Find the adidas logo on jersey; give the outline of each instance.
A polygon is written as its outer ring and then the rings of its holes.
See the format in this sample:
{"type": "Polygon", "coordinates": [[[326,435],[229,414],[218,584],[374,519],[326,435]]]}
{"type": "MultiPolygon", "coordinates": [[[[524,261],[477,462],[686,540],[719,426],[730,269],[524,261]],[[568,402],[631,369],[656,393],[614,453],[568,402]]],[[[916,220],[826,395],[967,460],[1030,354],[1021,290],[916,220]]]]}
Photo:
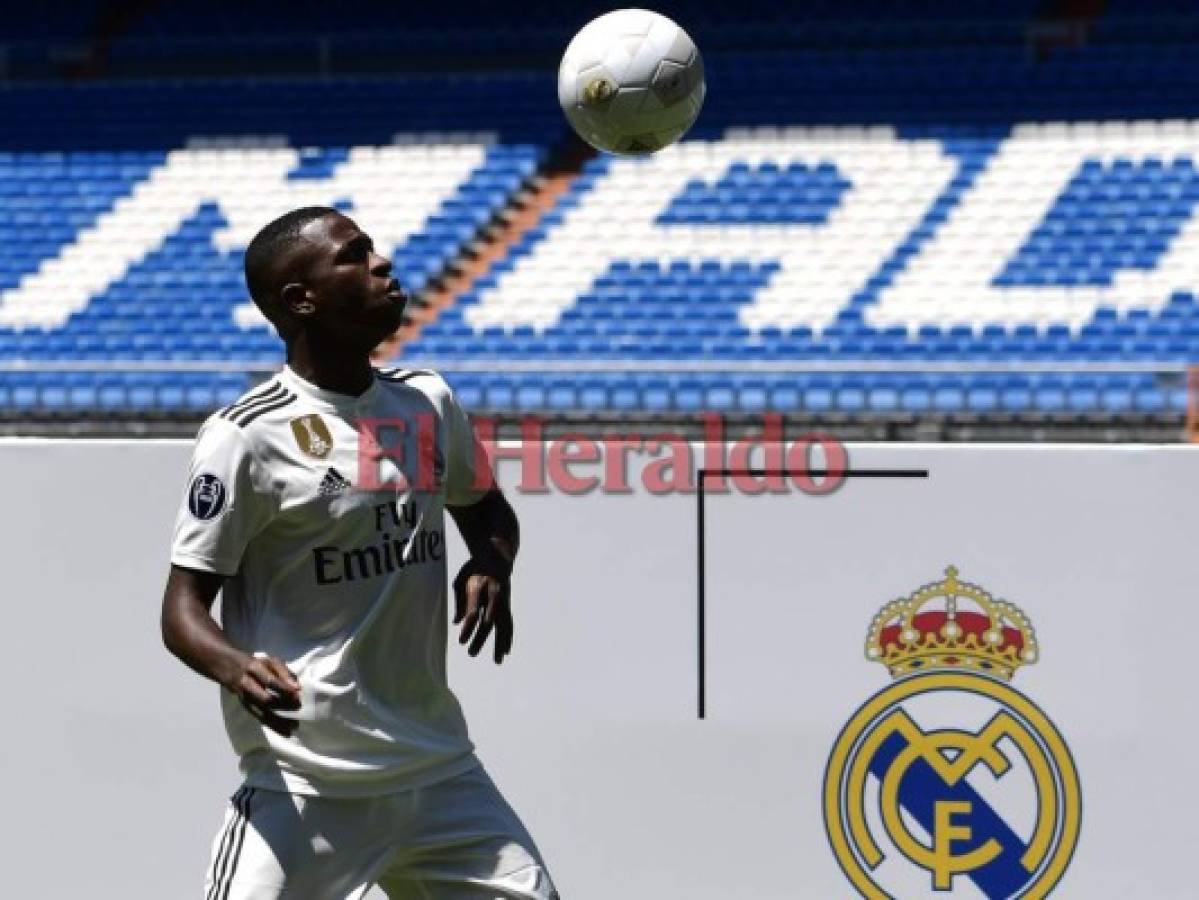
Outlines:
{"type": "Polygon", "coordinates": [[[351,488],[352,486],[351,482],[339,473],[336,469],[331,467],[327,471],[318,488],[318,493],[323,496],[330,496],[340,494],[351,488]]]}

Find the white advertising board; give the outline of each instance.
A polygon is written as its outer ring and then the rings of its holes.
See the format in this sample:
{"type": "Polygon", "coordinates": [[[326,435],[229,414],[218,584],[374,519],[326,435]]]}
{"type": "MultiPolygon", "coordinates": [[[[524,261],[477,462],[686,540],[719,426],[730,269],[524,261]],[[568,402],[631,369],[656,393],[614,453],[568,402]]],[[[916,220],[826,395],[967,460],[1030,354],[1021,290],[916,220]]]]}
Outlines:
{"type": "MultiPolygon", "coordinates": [[[[522,520],[523,547],[514,587],[518,631],[512,657],[500,668],[450,647],[451,673],[485,764],[533,831],[567,900],[898,897],[1192,898],[1199,787],[1186,773],[1186,749],[1199,740],[1199,706],[1191,697],[1193,645],[1199,619],[1192,588],[1199,454],[1186,447],[892,445],[849,447],[850,469],[927,470],[927,477],[852,477],[830,494],[707,494],[704,501],[704,719],[698,717],[697,497],[693,494],[652,495],[633,477],[631,493],[508,493],[522,520]]],[[[0,761],[6,776],[6,896],[149,898],[199,896],[209,847],[238,776],[219,721],[216,690],[175,662],[160,645],[157,620],[169,537],[190,447],[184,442],[7,442],[0,444],[6,639],[0,669],[8,694],[0,761]]],[[[460,544],[452,541],[451,567],[463,560],[460,544]]]]}

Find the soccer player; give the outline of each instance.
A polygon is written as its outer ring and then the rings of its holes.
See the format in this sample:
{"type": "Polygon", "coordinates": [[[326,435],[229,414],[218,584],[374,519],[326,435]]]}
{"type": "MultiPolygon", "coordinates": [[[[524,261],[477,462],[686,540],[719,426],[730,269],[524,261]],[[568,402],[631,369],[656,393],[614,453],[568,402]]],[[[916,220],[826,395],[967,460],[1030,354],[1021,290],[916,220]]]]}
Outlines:
{"type": "Polygon", "coordinates": [[[286,344],[287,365],[280,374],[207,419],[198,435],[187,490],[177,521],[162,611],[163,642],[185,664],[221,685],[224,720],[244,776],[213,845],[205,900],[337,900],[362,897],[376,884],[393,900],[553,899],[556,893],[533,840],[477,761],[457,702],[446,682],[447,582],[443,509],[454,519],[472,556],[455,578],[455,622],[473,657],[494,634],[493,657],[498,664],[511,650],[510,576],[519,541],[516,515],[494,484],[467,417],[442,379],[430,371],[373,370],[368,354],[399,326],[406,298],[370,239],[351,219],[330,208],[298,208],[265,226],[246,248],[245,273],[251,296],[286,344]],[[210,613],[218,591],[222,592],[221,624],[210,613]]]}

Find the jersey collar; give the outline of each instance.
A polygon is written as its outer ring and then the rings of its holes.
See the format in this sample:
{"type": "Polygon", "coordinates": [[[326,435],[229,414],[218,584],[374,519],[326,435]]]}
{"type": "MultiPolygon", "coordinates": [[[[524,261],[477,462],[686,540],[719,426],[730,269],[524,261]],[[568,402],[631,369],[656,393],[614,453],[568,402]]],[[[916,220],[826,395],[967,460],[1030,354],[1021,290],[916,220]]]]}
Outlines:
{"type": "Polygon", "coordinates": [[[370,386],[361,395],[352,395],[331,391],[321,388],[298,375],[290,367],[285,365],[279,376],[284,383],[297,393],[317,403],[341,410],[345,409],[362,408],[372,403],[379,390],[379,381],[376,374],[370,386]]]}

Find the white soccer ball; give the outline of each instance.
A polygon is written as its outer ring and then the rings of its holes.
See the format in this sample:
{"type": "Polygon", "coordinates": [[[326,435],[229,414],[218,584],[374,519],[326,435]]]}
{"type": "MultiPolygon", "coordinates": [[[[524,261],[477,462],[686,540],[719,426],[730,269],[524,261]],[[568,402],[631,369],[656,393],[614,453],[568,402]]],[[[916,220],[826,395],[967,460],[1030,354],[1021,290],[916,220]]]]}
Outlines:
{"type": "Polygon", "coordinates": [[[619,154],[649,154],[678,140],[693,124],[703,103],[706,89],[703,65],[699,51],[685,31],[667,17],[643,9],[622,9],[602,15],[585,26],[568,45],[559,69],[558,85],[559,101],[571,125],[582,138],[598,149],[619,154]]]}

